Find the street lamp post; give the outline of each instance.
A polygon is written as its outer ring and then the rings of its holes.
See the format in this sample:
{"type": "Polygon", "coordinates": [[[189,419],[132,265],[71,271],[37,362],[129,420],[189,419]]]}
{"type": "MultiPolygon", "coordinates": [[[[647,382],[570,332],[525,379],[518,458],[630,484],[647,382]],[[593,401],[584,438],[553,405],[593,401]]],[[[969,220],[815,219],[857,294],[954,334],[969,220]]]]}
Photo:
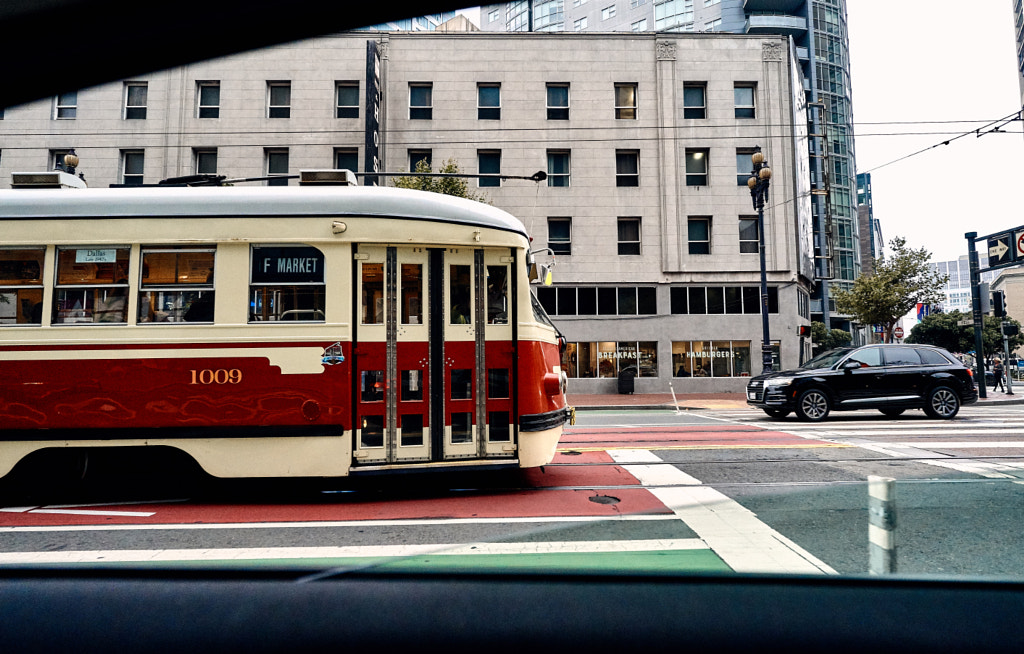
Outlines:
{"type": "Polygon", "coordinates": [[[767,285],[764,216],[764,206],[770,185],[771,171],[760,148],[756,147],[751,157],[753,165],[750,177],[747,184],[750,190],[753,204],[758,213],[758,228],[760,267],[762,334],[762,355],[763,373],[769,373],[773,371],[772,350],[769,328],[769,313],[767,285]]]}

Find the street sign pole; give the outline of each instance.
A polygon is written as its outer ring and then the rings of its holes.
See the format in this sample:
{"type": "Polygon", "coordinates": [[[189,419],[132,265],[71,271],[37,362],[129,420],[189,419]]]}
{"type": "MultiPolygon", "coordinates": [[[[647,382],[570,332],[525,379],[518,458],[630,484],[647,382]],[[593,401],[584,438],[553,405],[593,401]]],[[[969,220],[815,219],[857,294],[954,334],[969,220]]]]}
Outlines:
{"type": "Polygon", "coordinates": [[[964,235],[968,242],[968,248],[974,325],[976,376],[979,388],[979,398],[987,398],[985,378],[984,347],[982,332],[982,317],[981,308],[979,260],[976,247],[977,232],[969,232],[964,235]]]}
{"type": "Polygon", "coordinates": [[[1004,356],[1004,363],[1003,367],[1005,378],[1005,393],[1009,395],[1013,395],[1012,382],[1012,376],[1010,372],[1010,353],[1008,339],[1006,332],[1007,321],[1003,320],[1000,329],[1003,338],[1004,356]]]}

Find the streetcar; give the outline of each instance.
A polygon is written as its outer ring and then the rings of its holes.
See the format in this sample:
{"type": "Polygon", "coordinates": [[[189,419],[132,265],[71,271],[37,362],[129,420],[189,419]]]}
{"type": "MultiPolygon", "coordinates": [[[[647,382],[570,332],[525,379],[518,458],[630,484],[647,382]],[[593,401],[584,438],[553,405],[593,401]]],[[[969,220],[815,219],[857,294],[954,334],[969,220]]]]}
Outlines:
{"type": "Polygon", "coordinates": [[[482,203],[420,191],[357,186],[349,171],[318,171],[307,179],[341,185],[179,188],[13,189],[0,191],[0,476],[8,475],[25,456],[44,457],[47,451],[91,452],[96,448],[167,447],[182,451],[214,477],[340,477],[364,472],[473,467],[537,467],[551,462],[564,424],[571,416],[559,355],[565,342],[531,292],[531,281],[543,276],[523,224],[508,213],[482,203]]]}

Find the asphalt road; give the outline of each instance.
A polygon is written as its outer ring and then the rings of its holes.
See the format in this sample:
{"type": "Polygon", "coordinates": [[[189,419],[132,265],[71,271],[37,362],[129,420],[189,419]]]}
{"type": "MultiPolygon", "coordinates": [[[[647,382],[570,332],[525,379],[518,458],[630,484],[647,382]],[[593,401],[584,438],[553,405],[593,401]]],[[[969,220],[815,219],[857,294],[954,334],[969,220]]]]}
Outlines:
{"type": "Polygon", "coordinates": [[[342,567],[384,563],[392,567],[647,569],[664,570],[865,574],[868,570],[868,476],[896,479],[896,571],[900,574],[1022,577],[1024,505],[1024,406],[967,406],[954,421],[933,421],[914,411],[894,420],[872,412],[834,415],[823,424],[770,420],[759,412],[744,408],[697,411],[586,411],[564,435],[556,462],[542,469],[496,474],[410,476],[306,482],[216,482],[162,478],[151,473],[130,476],[96,463],[86,484],[60,494],[8,495],[0,504],[0,565],[89,564],[342,567]]]}

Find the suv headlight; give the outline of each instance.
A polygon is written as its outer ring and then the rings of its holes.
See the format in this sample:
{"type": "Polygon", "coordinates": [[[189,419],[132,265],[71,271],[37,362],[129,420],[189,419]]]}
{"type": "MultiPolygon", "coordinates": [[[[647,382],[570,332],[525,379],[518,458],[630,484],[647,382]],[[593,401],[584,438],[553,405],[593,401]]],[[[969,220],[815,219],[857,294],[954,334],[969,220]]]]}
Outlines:
{"type": "Polygon", "coordinates": [[[795,377],[776,377],[765,381],[765,388],[781,386],[785,386],[791,384],[795,379],[795,377]]]}

